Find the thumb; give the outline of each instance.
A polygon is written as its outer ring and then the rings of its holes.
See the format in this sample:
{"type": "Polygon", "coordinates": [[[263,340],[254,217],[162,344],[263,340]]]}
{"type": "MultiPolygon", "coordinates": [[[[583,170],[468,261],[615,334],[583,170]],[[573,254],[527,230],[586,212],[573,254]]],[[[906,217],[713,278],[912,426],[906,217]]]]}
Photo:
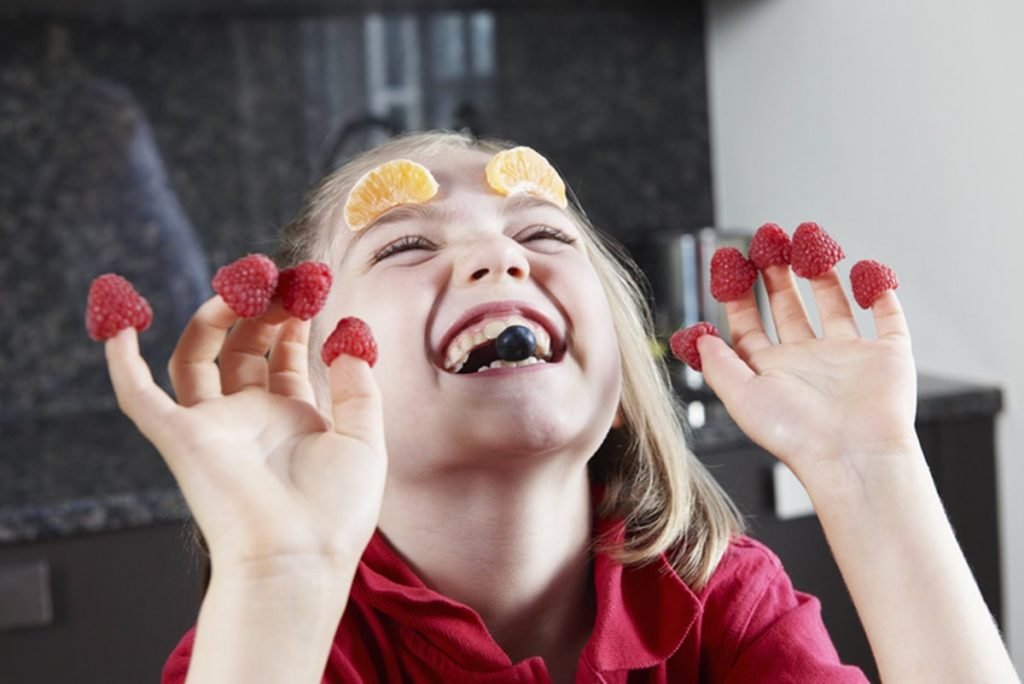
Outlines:
{"type": "Polygon", "coordinates": [[[336,433],[362,441],[379,453],[384,452],[384,436],[382,404],[379,388],[367,362],[360,358],[342,353],[329,366],[329,378],[332,404],[333,428],[336,433]]]}
{"type": "MultiPolygon", "coordinates": [[[[180,436],[167,429],[179,407],[154,381],[149,366],[140,353],[137,330],[131,327],[121,330],[104,344],[108,370],[119,408],[134,423],[141,433],[155,445],[162,454],[172,454],[174,450],[165,448],[170,438],[176,441],[180,436]]],[[[177,463],[168,462],[168,466],[176,467],[177,463]]]]}
{"type": "Polygon", "coordinates": [[[726,407],[735,406],[746,384],[755,377],[755,373],[724,340],[714,335],[703,335],[697,341],[697,348],[701,358],[702,370],[705,380],[726,407]]]}

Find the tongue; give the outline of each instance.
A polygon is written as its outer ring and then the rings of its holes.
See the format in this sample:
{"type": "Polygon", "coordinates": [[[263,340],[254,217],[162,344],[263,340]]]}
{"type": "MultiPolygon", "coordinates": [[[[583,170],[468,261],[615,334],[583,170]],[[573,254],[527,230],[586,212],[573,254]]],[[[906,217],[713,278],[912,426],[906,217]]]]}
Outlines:
{"type": "Polygon", "coordinates": [[[498,358],[494,340],[490,340],[471,352],[464,366],[460,369],[459,374],[473,373],[483,366],[489,365],[498,358]]]}

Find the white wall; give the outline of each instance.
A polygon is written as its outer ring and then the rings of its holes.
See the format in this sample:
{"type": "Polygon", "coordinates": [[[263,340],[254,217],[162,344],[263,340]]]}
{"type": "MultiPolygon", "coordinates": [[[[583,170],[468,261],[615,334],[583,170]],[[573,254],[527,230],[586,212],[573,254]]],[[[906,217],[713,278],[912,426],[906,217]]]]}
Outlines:
{"type": "MultiPolygon", "coordinates": [[[[1017,0],[707,0],[709,90],[716,208],[718,225],[755,227],[771,219],[792,230],[802,220],[817,220],[839,240],[847,254],[843,276],[857,259],[873,258],[893,266],[903,281],[899,292],[910,322],[920,371],[1002,386],[1006,406],[998,427],[1003,567],[1008,639],[1018,669],[1024,670],[1024,380],[1024,40],[1024,3],[1017,0]]],[[[873,331],[869,315],[858,319],[863,331],[873,331]]]]}

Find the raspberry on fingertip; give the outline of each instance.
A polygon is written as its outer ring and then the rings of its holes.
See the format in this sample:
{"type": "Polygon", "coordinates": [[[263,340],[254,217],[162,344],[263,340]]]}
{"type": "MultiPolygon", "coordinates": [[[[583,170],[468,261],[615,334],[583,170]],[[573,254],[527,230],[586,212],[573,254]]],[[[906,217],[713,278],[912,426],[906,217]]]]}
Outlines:
{"type": "Polygon", "coordinates": [[[895,289],[899,286],[899,281],[894,271],[882,263],[872,260],[860,260],[851,268],[850,275],[851,285],[856,302],[864,309],[869,309],[886,290],[895,289]]]}
{"type": "Polygon", "coordinates": [[[342,354],[347,354],[365,360],[370,367],[374,366],[378,355],[378,349],[369,326],[362,320],[356,317],[345,317],[340,320],[322,347],[321,357],[327,367],[342,354]]]}
{"type": "Polygon", "coordinates": [[[238,315],[244,318],[260,318],[268,311],[278,282],[278,271],[273,261],[263,254],[250,254],[218,269],[212,281],[213,290],[221,296],[230,308],[238,315]]]}
{"type": "Polygon", "coordinates": [[[669,342],[671,351],[676,358],[684,362],[696,371],[702,371],[702,362],[697,346],[697,340],[704,335],[720,336],[719,332],[715,326],[708,322],[701,322],[675,332],[670,338],[669,342]]]}
{"type": "Polygon", "coordinates": [[[763,270],[772,265],[787,265],[791,263],[792,241],[785,231],[776,223],[765,223],[755,233],[749,248],[749,259],[758,270],[763,270]]]}
{"type": "Polygon", "coordinates": [[[333,275],[329,266],[322,262],[310,260],[282,270],[279,275],[275,296],[279,297],[285,310],[292,315],[303,320],[309,320],[321,310],[329,294],[333,279],[333,275]]]}
{"type": "Polygon", "coordinates": [[[819,225],[813,222],[806,222],[799,225],[793,235],[791,261],[793,272],[797,275],[804,278],[815,278],[826,273],[845,257],[845,253],[835,240],[819,225]]]}
{"type": "Polygon", "coordinates": [[[757,279],[757,271],[753,264],[737,249],[732,247],[723,247],[716,250],[710,262],[710,288],[712,296],[719,302],[732,301],[740,298],[752,288],[757,279]]]}
{"type": "Polygon", "coordinates": [[[121,276],[113,273],[108,273],[99,276],[92,281],[87,298],[86,319],[86,328],[89,335],[94,341],[103,341],[113,337],[121,330],[133,326],[140,332],[144,331],[152,324],[153,312],[147,300],[138,293],[130,282],[121,276]]]}

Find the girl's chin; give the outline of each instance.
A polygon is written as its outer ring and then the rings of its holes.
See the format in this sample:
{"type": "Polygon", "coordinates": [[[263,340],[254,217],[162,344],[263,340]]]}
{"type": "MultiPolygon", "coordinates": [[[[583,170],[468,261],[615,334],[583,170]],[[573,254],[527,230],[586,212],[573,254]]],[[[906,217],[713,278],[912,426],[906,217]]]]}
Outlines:
{"type": "Polygon", "coordinates": [[[461,447],[463,454],[477,463],[499,460],[528,463],[537,461],[547,462],[563,453],[569,458],[574,454],[580,454],[589,449],[596,449],[598,445],[590,445],[596,433],[592,426],[571,420],[574,416],[563,416],[560,420],[550,414],[536,415],[525,410],[489,419],[477,419],[471,424],[465,424],[458,431],[458,436],[448,433],[461,447]]]}

